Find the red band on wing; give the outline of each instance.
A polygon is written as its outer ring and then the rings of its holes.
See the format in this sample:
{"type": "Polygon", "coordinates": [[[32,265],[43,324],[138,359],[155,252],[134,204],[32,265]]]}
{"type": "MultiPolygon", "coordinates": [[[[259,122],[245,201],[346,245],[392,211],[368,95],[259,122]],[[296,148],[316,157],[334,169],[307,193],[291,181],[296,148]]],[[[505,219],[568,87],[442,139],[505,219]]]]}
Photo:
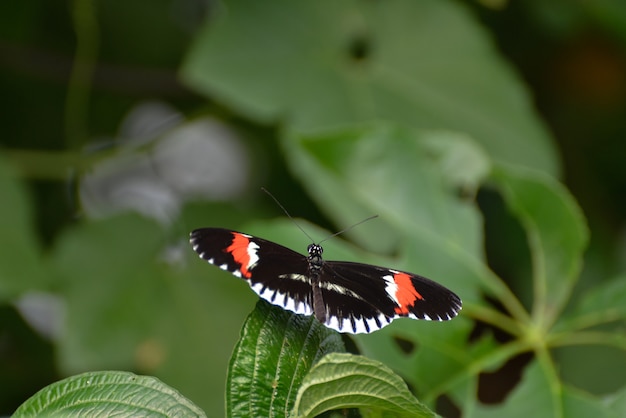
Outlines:
{"type": "Polygon", "coordinates": [[[240,265],[240,271],[243,277],[247,278],[251,278],[251,273],[248,269],[250,261],[250,256],[248,250],[249,245],[250,241],[247,237],[241,234],[237,233],[233,233],[233,240],[230,246],[224,250],[233,256],[234,261],[240,265]]]}
{"type": "Polygon", "coordinates": [[[397,287],[396,295],[395,295],[399,305],[395,308],[395,312],[400,315],[409,315],[409,308],[413,306],[418,299],[422,300],[423,298],[421,294],[416,290],[411,280],[411,276],[405,273],[396,273],[393,277],[397,287]]]}

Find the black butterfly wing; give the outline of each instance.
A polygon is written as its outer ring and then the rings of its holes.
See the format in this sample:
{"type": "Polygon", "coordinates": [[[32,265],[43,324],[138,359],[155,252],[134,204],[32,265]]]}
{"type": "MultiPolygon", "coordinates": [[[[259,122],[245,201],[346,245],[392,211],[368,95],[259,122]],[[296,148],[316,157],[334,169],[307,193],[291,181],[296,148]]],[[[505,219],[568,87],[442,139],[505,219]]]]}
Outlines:
{"type": "Polygon", "coordinates": [[[386,268],[358,263],[330,261],[325,263],[319,284],[326,309],[326,325],[341,332],[358,333],[368,333],[388,325],[393,319],[401,317],[429,320],[449,320],[457,315],[462,305],[461,298],[443,286],[427,278],[414,274],[386,268]]]}
{"type": "Polygon", "coordinates": [[[205,260],[247,281],[253,290],[261,297],[271,303],[299,314],[312,315],[317,301],[317,306],[323,306],[324,312],[316,312],[316,316],[327,326],[340,332],[357,333],[368,333],[386,326],[395,318],[404,317],[431,320],[448,320],[456,316],[461,308],[461,300],[456,294],[435,282],[419,275],[386,268],[358,263],[333,261],[323,262],[320,274],[311,274],[311,262],[307,257],[281,245],[243,233],[219,228],[202,228],[191,232],[190,241],[194,250],[205,260]],[[313,301],[314,294],[320,295],[313,301]]]}
{"type": "Polygon", "coordinates": [[[190,236],[190,242],[193,248],[204,260],[245,280],[259,296],[271,303],[299,314],[311,315],[313,311],[310,279],[307,274],[308,268],[308,262],[305,256],[279,244],[246,234],[221,228],[201,228],[193,231],[190,236]]]}

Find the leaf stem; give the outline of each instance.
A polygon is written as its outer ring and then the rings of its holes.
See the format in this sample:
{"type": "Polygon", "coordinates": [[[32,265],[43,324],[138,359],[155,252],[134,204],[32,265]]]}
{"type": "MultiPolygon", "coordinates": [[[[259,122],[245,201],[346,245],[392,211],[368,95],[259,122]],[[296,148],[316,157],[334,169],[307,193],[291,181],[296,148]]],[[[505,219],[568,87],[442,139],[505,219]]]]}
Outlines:
{"type": "Polygon", "coordinates": [[[558,418],[564,417],[563,402],[562,404],[563,394],[563,387],[558,374],[554,361],[550,355],[550,352],[547,346],[539,346],[534,349],[541,368],[543,369],[550,389],[550,394],[553,401],[553,412],[550,416],[558,418]]]}
{"type": "Polygon", "coordinates": [[[88,136],[88,130],[87,126],[89,102],[91,91],[91,84],[98,52],[98,27],[95,15],[95,0],[75,0],[72,4],[73,12],[72,16],[76,35],[76,51],[69,82],[65,106],[65,128],[67,149],[78,150],[88,136]]]}
{"type": "Polygon", "coordinates": [[[589,331],[582,332],[566,332],[550,335],[548,342],[549,346],[554,347],[559,347],[577,345],[600,345],[613,346],[619,349],[626,350],[626,337],[623,333],[615,332],[589,331]]]}
{"type": "Polygon", "coordinates": [[[498,328],[512,335],[518,336],[522,336],[522,329],[519,323],[514,319],[494,309],[476,304],[468,303],[464,307],[464,313],[472,318],[493,326],[498,328]]]}
{"type": "Polygon", "coordinates": [[[598,311],[582,315],[561,323],[559,327],[561,329],[565,329],[569,331],[576,331],[621,320],[625,317],[619,309],[607,309],[603,311],[598,311]]]}

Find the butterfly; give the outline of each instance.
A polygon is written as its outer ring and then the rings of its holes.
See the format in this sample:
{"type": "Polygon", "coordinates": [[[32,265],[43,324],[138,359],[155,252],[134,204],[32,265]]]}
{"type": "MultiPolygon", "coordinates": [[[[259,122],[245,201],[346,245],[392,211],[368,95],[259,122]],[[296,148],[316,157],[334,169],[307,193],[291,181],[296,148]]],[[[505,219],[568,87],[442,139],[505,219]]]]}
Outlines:
{"type": "Polygon", "coordinates": [[[307,256],[276,243],[240,232],[219,228],[200,228],[190,233],[190,243],[201,258],[245,281],[264,300],[297,314],[312,315],[325,326],[343,333],[369,333],[385,327],[397,318],[406,317],[415,319],[443,321],[453,319],[461,309],[462,301],[456,294],[436,282],[418,275],[398,270],[360,263],[340,261],[326,261],[322,258],[323,248],[318,244],[309,244],[307,256]]]}

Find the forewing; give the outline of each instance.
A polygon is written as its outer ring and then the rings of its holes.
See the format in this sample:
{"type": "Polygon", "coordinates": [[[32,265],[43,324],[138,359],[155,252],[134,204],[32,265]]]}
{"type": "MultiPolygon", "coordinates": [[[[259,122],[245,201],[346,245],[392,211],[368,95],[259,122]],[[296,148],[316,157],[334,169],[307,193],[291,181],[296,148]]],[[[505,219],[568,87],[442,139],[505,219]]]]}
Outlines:
{"type": "Polygon", "coordinates": [[[266,240],[246,234],[221,228],[203,228],[192,231],[189,242],[202,259],[245,280],[258,295],[269,302],[296,313],[308,315],[312,314],[310,278],[306,275],[308,265],[306,257],[288,248],[266,240]]]}

